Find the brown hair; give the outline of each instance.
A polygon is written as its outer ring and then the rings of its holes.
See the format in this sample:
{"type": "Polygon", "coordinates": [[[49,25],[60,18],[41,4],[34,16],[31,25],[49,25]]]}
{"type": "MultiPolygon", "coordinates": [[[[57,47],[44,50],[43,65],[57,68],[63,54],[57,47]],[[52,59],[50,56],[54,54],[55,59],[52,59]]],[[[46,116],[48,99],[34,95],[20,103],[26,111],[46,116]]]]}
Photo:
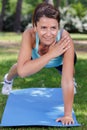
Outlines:
{"type": "Polygon", "coordinates": [[[58,22],[59,24],[60,20],[60,14],[59,10],[57,10],[53,5],[43,2],[45,3],[41,3],[38,5],[37,6],[35,9],[33,16],[33,26],[37,26],[37,23],[41,17],[46,16],[46,17],[56,19],[58,22]]]}

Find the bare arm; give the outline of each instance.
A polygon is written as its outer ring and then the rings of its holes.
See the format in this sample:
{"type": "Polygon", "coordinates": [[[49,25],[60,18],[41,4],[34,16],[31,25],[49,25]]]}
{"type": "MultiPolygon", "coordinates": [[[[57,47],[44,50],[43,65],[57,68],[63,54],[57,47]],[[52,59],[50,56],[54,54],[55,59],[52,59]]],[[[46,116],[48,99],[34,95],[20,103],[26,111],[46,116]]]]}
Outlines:
{"type": "Polygon", "coordinates": [[[61,82],[63,91],[64,101],[64,117],[62,118],[57,119],[57,121],[62,121],[63,124],[69,124],[74,123],[72,117],[72,110],[74,95],[74,87],[73,80],[74,64],[74,45],[72,40],[67,32],[65,31],[63,35],[68,35],[70,39],[70,47],[71,45],[70,49],[69,49],[64,53],[63,64],[62,76],[62,80],[61,82]]]}
{"type": "Polygon", "coordinates": [[[19,54],[18,60],[18,64],[17,68],[18,70],[18,74],[22,77],[28,76],[37,72],[40,70],[49,62],[50,58],[48,54],[44,54],[46,55],[40,57],[40,58],[33,60],[31,60],[32,54],[32,48],[33,42],[32,42],[33,40],[31,34],[31,32],[27,30],[27,31],[24,32],[22,38],[21,48],[19,54]]]}
{"type": "Polygon", "coordinates": [[[29,31],[25,31],[23,35],[21,48],[20,51],[18,59],[18,74],[22,77],[28,76],[33,74],[41,70],[51,59],[60,55],[64,53],[69,47],[68,45],[70,41],[69,42],[68,38],[65,37],[61,39],[61,41],[57,44],[53,43],[49,48],[48,52],[40,57],[40,58],[33,60],[31,60],[32,51],[32,47],[33,43],[32,44],[33,39],[30,32],[29,31]]]}

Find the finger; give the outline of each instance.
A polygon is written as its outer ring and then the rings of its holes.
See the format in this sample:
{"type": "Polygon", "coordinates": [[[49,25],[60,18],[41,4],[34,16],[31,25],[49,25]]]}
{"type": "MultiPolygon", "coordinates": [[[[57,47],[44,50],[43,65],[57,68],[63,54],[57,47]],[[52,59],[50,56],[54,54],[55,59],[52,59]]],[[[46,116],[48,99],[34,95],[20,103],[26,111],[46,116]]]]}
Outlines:
{"type": "Polygon", "coordinates": [[[67,120],[65,124],[68,125],[74,124],[74,120],[72,119],[68,119],[70,120],[67,120]]]}
{"type": "Polygon", "coordinates": [[[68,39],[70,38],[68,36],[65,36],[61,38],[61,41],[66,41],[64,40],[68,39]]]}
{"type": "Polygon", "coordinates": [[[69,120],[67,123],[67,125],[75,124],[74,123],[74,121],[73,120],[69,120]]]}
{"type": "Polygon", "coordinates": [[[65,120],[61,120],[62,124],[63,125],[67,125],[66,121],[65,120]]]}
{"type": "Polygon", "coordinates": [[[72,123],[72,121],[70,121],[69,120],[68,125],[71,125],[72,123]]]}
{"type": "Polygon", "coordinates": [[[56,41],[52,43],[51,46],[54,46],[56,42],[56,41]]]}
{"type": "Polygon", "coordinates": [[[68,36],[64,36],[60,41],[59,44],[63,44],[61,43],[66,42],[70,39],[68,36]]]}
{"type": "Polygon", "coordinates": [[[62,43],[61,45],[66,45],[70,43],[70,39],[65,39],[62,43]]]}
{"type": "Polygon", "coordinates": [[[56,122],[60,122],[61,120],[61,118],[58,118],[57,117],[56,122]]]}
{"type": "Polygon", "coordinates": [[[63,43],[62,46],[64,48],[65,48],[70,45],[70,40],[68,40],[68,41],[63,43]]]}
{"type": "Polygon", "coordinates": [[[67,121],[66,120],[65,125],[70,125],[71,123],[71,121],[67,121]]]}
{"type": "Polygon", "coordinates": [[[64,48],[63,47],[62,53],[66,52],[67,50],[71,48],[71,46],[69,46],[64,48]]]}
{"type": "Polygon", "coordinates": [[[72,119],[71,124],[74,124],[74,120],[73,121],[72,119]]]}
{"type": "Polygon", "coordinates": [[[70,44],[70,40],[66,40],[68,39],[64,40],[61,44],[57,44],[57,46],[59,46],[63,48],[64,48],[70,44]]]}

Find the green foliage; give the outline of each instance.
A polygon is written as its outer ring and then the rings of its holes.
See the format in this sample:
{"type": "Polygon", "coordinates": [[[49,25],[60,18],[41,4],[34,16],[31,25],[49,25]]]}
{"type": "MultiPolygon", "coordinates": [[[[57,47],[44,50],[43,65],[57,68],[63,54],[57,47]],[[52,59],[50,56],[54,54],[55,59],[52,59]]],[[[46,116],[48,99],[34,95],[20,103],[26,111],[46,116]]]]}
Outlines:
{"type": "Polygon", "coordinates": [[[73,4],[73,5],[77,5],[79,2],[82,3],[82,6],[83,4],[86,9],[87,5],[87,0],[61,0],[60,5],[62,7],[63,7],[73,4]]]}
{"type": "Polygon", "coordinates": [[[22,9],[22,14],[25,15],[23,14],[27,14],[31,13],[32,14],[36,6],[37,5],[43,1],[41,0],[36,0],[38,1],[32,0],[27,0],[23,1],[23,2],[22,6],[23,4],[22,9]]]}
{"type": "Polygon", "coordinates": [[[7,13],[5,13],[9,16],[14,14],[16,7],[17,0],[8,0],[7,7],[7,13]]]}
{"type": "Polygon", "coordinates": [[[22,8],[22,15],[25,15],[29,13],[32,13],[33,9],[33,5],[32,5],[29,3],[25,3],[25,1],[23,1],[22,8]]]}
{"type": "Polygon", "coordinates": [[[80,3],[81,4],[77,4],[81,6],[81,12],[83,10],[85,11],[81,13],[80,11],[80,14],[78,13],[80,9],[79,10],[80,7],[76,5],[76,7],[74,4],[74,8],[72,4],[72,6],[68,6],[63,8],[60,7],[59,9],[61,14],[61,24],[60,24],[63,29],[63,26],[66,30],[73,33],[80,32],[82,33],[83,32],[87,33],[87,16],[85,15],[86,11],[85,7],[84,9],[82,9],[83,5],[80,3]]]}
{"type": "Polygon", "coordinates": [[[86,9],[84,5],[79,2],[76,4],[72,4],[71,7],[73,7],[75,9],[77,17],[78,15],[80,19],[81,18],[85,16],[86,14],[86,9]]]}
{"type": "Polygon", "coordinates": [[[1,0],[0,1],[0,12],[1,14],[2,5],[1,0]]]}
{"type": "Polygon", "coordinates": [[[75,0],[78,2],[82,3],[85,7],[86,9],[87,7],[87,0],[75,0]]]}

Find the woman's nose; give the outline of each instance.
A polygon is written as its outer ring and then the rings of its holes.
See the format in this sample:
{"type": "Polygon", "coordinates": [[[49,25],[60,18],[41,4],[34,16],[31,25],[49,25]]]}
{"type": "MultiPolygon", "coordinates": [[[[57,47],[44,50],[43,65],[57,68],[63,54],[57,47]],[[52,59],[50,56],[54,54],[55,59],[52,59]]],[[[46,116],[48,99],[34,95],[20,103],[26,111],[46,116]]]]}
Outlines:
{"type": "Polygon", "coordinates": [[[49,36],[52,34],[50,29],[47,29],[46,33],[48,37],[49,36]]]}

